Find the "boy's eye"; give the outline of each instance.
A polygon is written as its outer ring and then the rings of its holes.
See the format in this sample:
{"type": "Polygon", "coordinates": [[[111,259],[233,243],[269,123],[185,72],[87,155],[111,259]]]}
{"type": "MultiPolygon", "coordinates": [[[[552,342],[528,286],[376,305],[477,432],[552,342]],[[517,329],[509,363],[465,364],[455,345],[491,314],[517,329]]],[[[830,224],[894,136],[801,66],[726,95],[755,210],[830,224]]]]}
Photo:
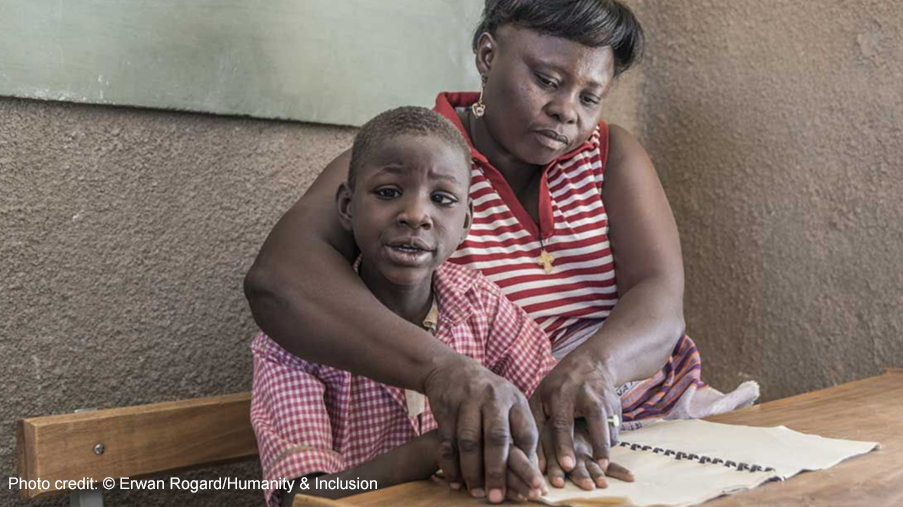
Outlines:
{"type": "Polygon", "coordinates": [[[398,197],[402,194],[397,189],[389,187],[384,187],[375,190],[375,194],[382,199],[393,199],[398,197]]]}
{"type": "Polygon", "coordinates": [[[438,204],[446,206],[451,206],[459,201],[455,198],[447,194],[437,192],[431,195],[432,201],[438,204]]]}

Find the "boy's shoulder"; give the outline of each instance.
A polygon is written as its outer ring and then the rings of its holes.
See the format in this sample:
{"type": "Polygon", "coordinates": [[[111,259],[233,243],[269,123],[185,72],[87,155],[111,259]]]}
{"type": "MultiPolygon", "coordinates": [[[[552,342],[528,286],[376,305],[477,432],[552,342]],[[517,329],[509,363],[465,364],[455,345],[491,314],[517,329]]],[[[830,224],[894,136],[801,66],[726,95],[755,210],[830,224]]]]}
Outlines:
{"type": "Polygon", "coordinates": [[[434,289],[439,302],[440,314],[453,321],[468,317],[475,312],[480,312],[487,306],[496,306],[498,300],[505,297],[499,286],[485,277],[479,272],[473,269],[450,262],[444,262],[434,273],[434,289]]]}
{"type": "Polygon", "coordinates": [[[441,265],[434,273],[434,286],[438,292],[453,292],[460,296],[465,296],[469,293],[479,294],[487,291],[492,294],[500,294],[500,289],[497,285],[486,278],[480,272],[470,268],[447,261],[441,265]]]}

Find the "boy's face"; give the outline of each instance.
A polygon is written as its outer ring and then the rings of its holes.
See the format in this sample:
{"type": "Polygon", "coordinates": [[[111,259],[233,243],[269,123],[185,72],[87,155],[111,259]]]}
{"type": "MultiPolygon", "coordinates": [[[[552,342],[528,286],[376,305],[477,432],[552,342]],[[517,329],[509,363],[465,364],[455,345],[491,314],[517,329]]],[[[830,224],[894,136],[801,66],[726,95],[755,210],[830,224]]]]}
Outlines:
{"type": "Polygon", "coordinates": [[[344,183],[337,194],[340,219],[345,228],[352,231],[363,256],[362,269],[368,270],[368,277],[379,274],[379,278],[391,285],[402,287],[418,285],[431,280],[432,271],[449,258],[468,233],[472,217],[469,195],[470,167],[460,149],[435,136],[425,135],[420,136],[404,135],[388,139],[376,147],[358,169],[353,193],[344,183]]]}

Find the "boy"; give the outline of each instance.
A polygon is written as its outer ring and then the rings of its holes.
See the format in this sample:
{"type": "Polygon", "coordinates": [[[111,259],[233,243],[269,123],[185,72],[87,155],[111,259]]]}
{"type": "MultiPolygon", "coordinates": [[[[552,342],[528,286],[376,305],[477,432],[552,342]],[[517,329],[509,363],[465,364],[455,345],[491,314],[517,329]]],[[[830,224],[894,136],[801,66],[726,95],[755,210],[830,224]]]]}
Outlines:
{"type": "MultiPolygon", "coordinates": [[[[553,365],[548,338],[526,314],[503,296],[499,288],[474,271],[445,262],[469,233],[473,210],[469,195],[471,164],[470,148],[453,125],[439,115],[425,108],[403,107],[380,114],[361,128],[354,142],[348,178],[338,189],[336,200],[342,226],[353,233],[361,255],[357,263],[358,274],[377,299],[401,317],[429,331],[439,341],[478,362],[515,384],[528,396],[553,365]]],[[[336,497],[362,492],[373,479],[379,487],[428,478],[436,471],[439,441],[429,404],[420,393],[389,386],[347,372],[301,360],[287,352],[261,332],[254,340],[254,380],[251,416],[258,442],[265,480],[295,480],[290,489],[265,491],[268,505],[290,505],[296,493],[336,497]]],[[[514,447],[509,456],[509,472],[533,465],[514,447]]]]}

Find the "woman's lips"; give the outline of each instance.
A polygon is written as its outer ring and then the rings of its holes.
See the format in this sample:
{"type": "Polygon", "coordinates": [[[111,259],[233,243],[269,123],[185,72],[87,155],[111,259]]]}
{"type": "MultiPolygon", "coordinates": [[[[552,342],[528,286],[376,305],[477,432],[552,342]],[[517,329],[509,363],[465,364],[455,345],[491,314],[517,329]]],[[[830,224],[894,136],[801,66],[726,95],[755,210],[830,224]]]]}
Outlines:
{"type": "Polygon", "coordinates": [[[540,144],[548,148],[557,150],[568,145],[568,141],[567,137],[552,130],[537,130],[533,132],[540,144]]]}

